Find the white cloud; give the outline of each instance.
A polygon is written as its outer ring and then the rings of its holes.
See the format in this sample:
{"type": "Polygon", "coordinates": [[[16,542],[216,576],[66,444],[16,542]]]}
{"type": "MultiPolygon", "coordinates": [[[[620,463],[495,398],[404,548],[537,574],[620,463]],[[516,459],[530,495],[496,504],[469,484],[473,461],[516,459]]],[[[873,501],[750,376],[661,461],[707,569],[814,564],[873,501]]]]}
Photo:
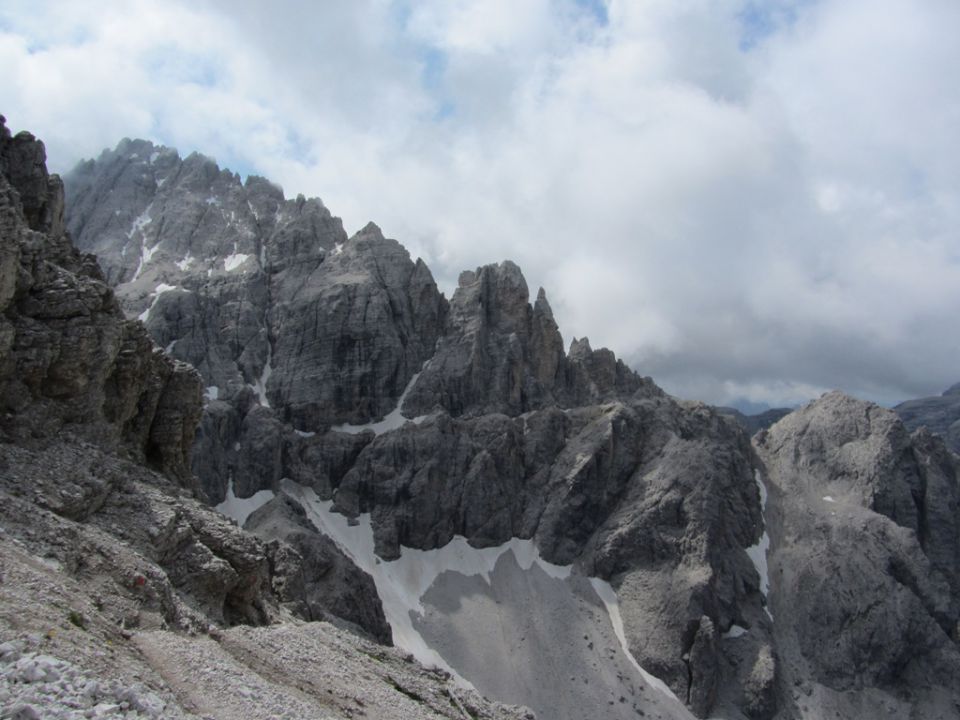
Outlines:
{"type": "Polygon", "coordinates": [[[885,401],[938,390],[956,381],[959,341],[952,329],[960,302],[960,87],[953,77],[960,68],[960,7],[952,0],[780,0],[765,4],[735,0],[610,2],[600,15],[575,0],[393,2],[381,0],[337,4],[217,2],[7,3],[0,13],[0,61],[8,80],[0,91],[0,107],[13,127],[29,128],[46,141],[51,162],[61,170],[126,136],[147,136],[187,151],[200,149],[239,170],[256,169],[295,193],[316,194],[354,230],[371,218],[427,260],[448,290],[461,269],[510,257],[522,265],[532,286],[545,285],[566,338],[589,335],[594,345],[607,344],[675,392],[723,403],[739,396],[766,402],[794,402],[822,388],[838,387],[885,401]]]}

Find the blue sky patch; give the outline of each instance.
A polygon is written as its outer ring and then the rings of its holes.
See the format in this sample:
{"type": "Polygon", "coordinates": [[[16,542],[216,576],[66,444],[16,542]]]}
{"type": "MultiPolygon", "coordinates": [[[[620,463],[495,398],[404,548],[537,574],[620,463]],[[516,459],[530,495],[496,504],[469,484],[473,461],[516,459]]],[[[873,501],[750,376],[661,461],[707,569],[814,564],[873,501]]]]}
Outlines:
{"type": "Polygon", "coordinates": [[[794,24],[806,7],[814,4],[819,0],[750,0],[738,14],[738,19],[741,24],[740,49],[746,53],[777,32],[794,24]]]}
{"type": "Polygon", "coordinates": [[[609,17],[607,7],[605,0],[574,0],[574,4],[579,8],[585,11],[594,18],[599,25],[604,26],[609,25],[609,17]]]}

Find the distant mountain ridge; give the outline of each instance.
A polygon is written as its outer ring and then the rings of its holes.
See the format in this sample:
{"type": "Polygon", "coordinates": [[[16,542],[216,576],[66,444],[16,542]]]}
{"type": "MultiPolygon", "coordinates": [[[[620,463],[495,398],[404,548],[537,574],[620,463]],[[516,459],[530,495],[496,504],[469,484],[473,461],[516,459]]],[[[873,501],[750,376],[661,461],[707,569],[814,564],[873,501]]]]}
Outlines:
{"type": "Polygon", "coordinates": [[[960,382],[945,390],[941,395],[905,401],[894,407],[894,411],[898,414],[908,429],[913,430],[924,427],[943,438],[950,449],[955,453],[960,454],[960,382]]]}

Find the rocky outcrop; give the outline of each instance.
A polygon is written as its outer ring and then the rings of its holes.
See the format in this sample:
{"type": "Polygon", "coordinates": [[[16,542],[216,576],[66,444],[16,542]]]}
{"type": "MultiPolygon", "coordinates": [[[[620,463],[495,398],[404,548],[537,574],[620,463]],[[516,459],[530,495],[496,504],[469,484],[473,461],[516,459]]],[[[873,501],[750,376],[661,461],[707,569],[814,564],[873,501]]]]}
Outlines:
{"type": "Polygon", "coordinates": [[[629,395],[642,388],[653,389],[652,382],[643,380],[616,359],[609,350],[592,351],[586,339],[572,342],[569,355],[564,353],[562,340],[544,291],[540,289],[535,303],[531,306],[526,282],[519,268],[509,260],[462,273],[450,305],[449,322],[431,359],[406,398],[403,410],[410,416],[421,415],[440,407],[452,415],[498,413],[512,416],[553,405],[569,407],[598,403],[629,395]]]}
{"type": "Polygon", "coordinates": [[[200,414],[200,380],[193,369],[162,354],[138,323],[126,320],[92,256],[82,255],[73,248],[63,226],[63,187],[58,177],[46,174],[44,145],[25,132],[13,137],[0,122],[0,217],[4,262],[0,285],[0,431],[9,442],[51,437],[65,429],[146,462],[189,485],[189,455],[200,414]]]}
{"type": "Polygon", "coordinates": [[[289,472],[282,464],[283,440],[279,425],[308,434],[341,423],[362,423],[381,417],[395,406],[409,380],[432,354],[446,316],[446,304],[423,261],[413,262],[397,241],[387,240],[372,223],[351,238],[318,199],[284,199],[281,189],[255,176],[245,181],[197,153],[182,160],[175,151],[142,141],[125,141],[96,160],[82,164],[66,178],[71,207],[67,221],[79,248],[96,253],[128,316],[139,316],[166,353],[199,369],[210,405],[202,425],[193,469],[213,501],[223,500],[230,477],[241,486],[267,485],[289,472]]]}
{"type": "Polygon", "coordinates": [[[13,137],[0,122],[0,241],[12,267],[4,263],[2,316],[4,341],[0,351],[0,464],[3,528],[20,536],[37,552],[56,559],[73,573],[104,584],[104,592],[118,597],[117,622],[137,626],[147,614],[166,624],[195,629],[211,623],[267,622],[276,612],[269,585],[269,565],[264,546],[188,496],[196,487],[189,466],[194,435],[201,412],[200,378],[194,369],[163,354],[139,322],[127,320],[92,256],[76,252],[63,228],[63,189],[58,177],[47,175],[43,145],[26,132],[13,137]]]}
{"type": "Polygon", "coordinates": [[[755,543],[762,528],[748,440],[738,428],[703,405],[682,405],[658,392],[649,397],[567,411],[554,408],[514,417],[498,414],[456,419],[442,412],[420,423],[378,436],[364,447],[336,490],[335,505],[348,514],[371,512],[377,552],[383,559],[397,558],[402,545],[427,549],[441,547],[460,534],[478,546],[495,546],[513,537],[534,538],[544,558],[558,564],[576,563],[587,573],[609,580],[618,590],[628,641],[636,659],[685,698],[691,690],[690,665],[696,669],[697,709],[704,714],[713,704],[712,688],[723,676],[712,645],[697,642],[697,631],[703,621],[725,632],[735,623],[760,625],[763,614],[758,577],[743,549],[755,543]],[[683,659],[697,646],[692,663],[683,659]]]}
{"type": "Polygon", "coordinates": [[[781,701],[785,706],[818,704],[823,715],[862,716],[863,708],[888,706],[888,711],[906,718],[953,715],[960,700],[960,649],[957,645],[958,596],[958,473],[960,465],[937,438],[922,430],[910,435],[894,412],[833,392],[790,415],[755,437],[755,446],[766,467],[771,499],[770,595],[779,665],[781,701]]]}
{"type": "Polygon", "coordinates": [[[893,408],[907,428],[912,431],[924,426],[931,432],[942,437],[947,446],[952,452],[960,454],[960,382],[950,387],[939,396],[935,396],[905,401],[893,408]]]}
{"type": "Polygon", "coordinates": [[[319,532],[308,519],[302,506],[293,498],[281,491],[275,498],[252,514],[243,527],[269,543],[274,573],[274,583],[281,601],[293,605],[297,615],[312,620],[344,621],[361,630],[377,641],[389,645],[392,639],[391,629],[384,616],[382,605],[371,577],[357,568],[331,539],[319,532]],[[293,558],[290,554],[291,549],[297,554],[293,558]]]}

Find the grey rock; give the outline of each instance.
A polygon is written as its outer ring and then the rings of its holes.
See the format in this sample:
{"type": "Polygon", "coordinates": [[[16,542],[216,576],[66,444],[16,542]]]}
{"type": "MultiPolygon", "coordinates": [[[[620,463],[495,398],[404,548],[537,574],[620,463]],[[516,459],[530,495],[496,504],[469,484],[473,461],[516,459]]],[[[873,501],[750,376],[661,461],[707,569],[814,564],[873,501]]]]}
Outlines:
{"type": "Polygon", "coordinates": [[[271,544],[274,568],[274,583],[284,587],[278,594],[284,602],[302,604],[303,608],[296,614],[312,620],[339,619],[360,628],[376,641],[389,645],[392,641],[391,629],[384,616],[382,605],[372,578],[360,570],[343,553],[331,539],[319,532],[308,519],[302,506],[286,493],[280,492],[274,499],[254,512],[246,521],[244,528],[271,544]],[[300,556],[291,562],[288,552],[287,546],[300,556]]]}
{"type": "Polygon", "coordinates": [[[649,392],[658,391],[650,381],[642,379],[617,360],[609,350],[592,351],[587,340],[573,342],[569,355],[564,355],[561,338],[543,289],[539,290],[535,304],[531,307],[526,282],[519,268],[509,260],[496,265],[489,265],[461,274],[458,287],[450,303],[449,319],[434,356],[423,370],[405,401],[404,410],[410,416],[426,414],[438,407],[455,416],[465,414],[499,413],[513,416],[555,404],[566,407],[597,403],[632,394],[642,388],[649,392]]]}
{"type": "MultiPolygon", "coordinates": [[[[768,426],[782,411],[755,418],[729,417],[700,403],[678,402],[583,337],[564,345],[543,289],[532,304],[522,272],[510,261],[464,273],[450,303],[440,295],[426,266],[371,224],[350,239],[319,200],[289,199],[262,178],[240,179],[197,154],[186,159],[141,141],[127,141],[69,176],[69,223],[84,248],[97,252],[128,316],[144,316],[149,334],[173,357],[196,365],[208,390],[192,466],[199,478],[195,492],[219,503],[231,482],[238,497],[277,487],[284,477],[308,486],[346,515],[370,513],[377,555],[389,561],[405,546],[433,550],[462,534],[476,547],[498,545],[513,537],[532,538],[545,559],[609,580],[617,592],[628,645],[638,662],[662,679],[698,714],[759,718],[861,714],[895,696],[898,707],[928,708],[956,695],[958,601],[957,460],[930,431],[909,433],[890,412],[833,394],[768,426]],[[771,537],[769,595],[746,551],[766,533],[771,537]],[[382,433],[355,428],[397,410],[416,420],[382,433]],[[754,474],[759,471],[771,491],[765,516],[754,474]],[[759,431],[752,446],[739,422],[759,431]]],[[[192,542],[175,552],[174,588],[207,616],[222,606],[225,621],[262,622],[276,601],[304,617],[339,617],[385,639],[371,586],[282,495],[250,519],[269,544],[231,560],[211,532],[191,527],[192,542]],[[212,586],[237,587],[240,576],[269,591],[218,596],[212,586]]],[[[53,321],[99,302],[97,293],[73,292],[39,303],[53,321]]],[[[158,401],[159,442],[173,449],[189,423],[168,415],[175,405],[158,401]]],[[[54,393],[81,392],[85,374],[65,366],[43,376],[54,393]]],[[[141,448],[153,434],[129,419],[126,442],[141,448]]],[[[109,486],[81,492],[94,506],[109,507],[109,486]]],[[[86,353],[105,344],[79,333],[68,340],[86,353]]],[[[35,406],[28,391],[11,388],[23,411],[35,406]]],[[[143,454],[161,468],[175,462],[158,451],[143,454]]],[[[25,253],[28,242],[0,247],[0,253],[25,253]]],[[[10,275],[0,277],[0,300],[10,294],[10,275]]],[[[122,332],[105,345],[132,342],[122,332]]],[[[122,402],[110,417],[127,417],[122,402]]]]}
{"type": "MultiPolygon", "coordinates": [[[[782,672],[781,689],[812,682],[864,706],[879,693],[887,693],[919,708],[945,694],[960,699],[960,657],[955,640],[957,613],[957,460],[930,433],[909,434],[894,412],[832,392],[755,436],[754,444],[767,469],[772,504],[772,549],[769,557],[774,635],[782,672]]],[[[781,691],[781,703],[791,703],[789,692],[781,691]]]]}
{"type": "MultiPolygon", "coordinates": [[[[459,533],[477,547],[497,545],[513,537],[534,538],[546,560],[576,564],[618,586],[630,646],[642,663],[661,675],[682,698],[691,694],[691,675],[684,660],[703,617],[720,632],[763,611],[756,572],[743,552],[762,532],[751,449],[743,432],[702,405],[677,403],[603,349],[593,351],[587,338],[573,340],[567,353],[543,289],[532,303],[520,268],[508,261],[464,273],[450,304],[440,295],[426,266],[370,224],[350,240],[318,200],[285,201],[278,189],[259,179],[245,183],[195,155],[182,161],[171,152],[131,140],[68,176],[69,222],[82,246],[99,254],[128,314],[145,314],[148,331],[169,353],[198,367],[209,390],[193,464],[203,491],[212,503],[223,500],[229,482],[239,497],[278,487],[281,477],[308,485],[349,515],[370,512],[379,557],[396,558],[402,545],[424,549],[439,548],[459,533]],[[340,423],[364,424],[393,410],[418,370],[401,410],[422,420],[383,434],[340,432],[340,423]]],[[[713,646],[702,639],[693,664],[700,710],[712,702],[719,672],[713,646]]],[[[290,603],[307,583],[288,571],[280,584],[290,603]]],[[[293,557],[276,546],[275,566],[293,557]]]]}
{"type": "MultiPolygon", "coordinates": [[[[362,609],[345,605],[374,600],[371,584],[324,537],[304,534],[299,554],[284,542],[283,574],[275,572],[278,544],[268,545],[192,497],[203,493],[190,477],[188,452],[200,412],[200,382],[195,370],[162,354],[139,322],[127,321],[92,257],[74,251],[56,220],[60,186],[45,174],[42,145],[22,133],[13,140],[0,120],[0,251],[15,267],[0,274],[4,324],[0,329],[0,589],[2,634],[19,638],[0,647],[4,662],[11,662],[28,643],[45,654],[23,677],[37,687],[3,696],[15,716],[42,717],[65,707],[96,707],[97,712],[145,712],[152,717],[195,717],[196,708],[225,703],[236,717],[282,714],[351,716],[365,706],[379,717],[534,718],[526,709],[503,706],[452,686],[446,673],[428,671],[400,654],[342,634],[328,625],[289,622],[297,604],[284,602],[291,577],[305,580],[306,599],[319,595],[345,617],[362,609]],[[284,620],[265,635],[220,632],[213,624],[261,625],[284,620]],[[336,595],[323,594],[314,584],[336,574],[336,595]],[[330,670],[317,687],[318,666],[330,670]],[[271,697],[250,691],[251,682],[271,697]]],[[[248,433],[252,448],[245,460],[269,468],[299,435],[280,423],[269,409],[258,405],[238,418],[239,433],[248,433]]],[[[355,443],[331,443],[344,450],[344,459],[334,453],[326,466],[335,483],[344,472],[340,465],[359,450],[355,443]]]]}
{"type": "MultiPolygon", "coordinates": [[[[364,447],[334,495],[337,508],[350,515],[370,511],[378,555],[387,559],[398,557],[401,545],[429,549],[443,546],[456,534],[465,535],[476,547],[499,545],[511,537],[534,538],[545,559],[560,564],[577,563],[586,572],[609,580],[617,587],[628,640],[639,663],[665,680],[681,698],[691,691],[691,675],[681,656],[689,651],[703,616],[722,629],[762,615],[759,580],[743,549],[756,541],[762,529],[749,443],[740,428],[702,405],[681,405],[664,395],[567,411],[552,408],[512,418],[498,413],[455,419],[442,412],[421,423],[376,437],[364,447]]],[[[718,676],[717,662],[703,641],[694,660],[700,712],[709,708],[718,676]]]]}
{"type": "Polygon", "coordinates": [[[687,701],[693,712],[702,717],[707,715],[714,705],[717,696],[719,680],[719,638],[712,621],[703,615],[697,628],[687,659],[690,675],[689,695],[687,701]]]}
{"type": "Polygon", "coordinates": [[[768,428],[775,423],[793,411],[788,408],[772,408],[756,414],[747,415],[732,407],[723,407],[721,406],[716,408],[718,412],[731,417],[739,423],[751,436],[760,430],[768,428]]]}
{"type": "Polygon", "coordinates": [[[7,260],[17,260],[16,275],[5,265],[0,282],[0,296],[5,298],[4,322],[0,334],[0,429],[9,439],[50,438],[66,426],[109,447],[120,447],[185,483],[191,482],[187,466],[194,432],[201,413],[198,376],[192,369],[161,354],[138,325],[125,320],[93,257],[78,254],[62,230],[63,188],[57,177],[46,175],[44,145],[25,132],[13,138],[0,123],[0,155],[3,173],[0,177],[0,222],[4,222],[3,251],[7,260]]]}
{"type": "Polygon", "coordinates": [[[907,428],[912,431],[925,426],[930,432],[941,436],[950,450],[960,455],[960,383],[952,386],[940,395],[906,401],[893,408],[907,428]]]}
{"type": "Polygon", "coordinates": [[[251,177],[245,182],[197,153],[181,160],[175,151],[143,141],[125,141],[96,160],[83,163],[67,176],[68,224],[80,248],[96,253],[128,316],[141,316],[153,338],[173,357],[193,365],[201,373],[208,395],[227,405],[211,406],[202,426],[193,469],[210,499],[221,500],[232,476],[241,495],[272,484],[288,471],[281,463],[284,445],[278,428],[256,407],[267,409],[287,428],[312,433],[338,423],[362,423],[379,418],[393,408],[407,383],[432,354],[446,315],[446,304],[424,263],[412,261],[406,251],[372,224],[348,239],[340,222],[316,199],[284,199],[282,191],[262,178],[251,177]],[[245,429],[255,427],[269,431],[262,437],[245,429]],[[259,488],[248,478],[259,472],[259,488]]]}

